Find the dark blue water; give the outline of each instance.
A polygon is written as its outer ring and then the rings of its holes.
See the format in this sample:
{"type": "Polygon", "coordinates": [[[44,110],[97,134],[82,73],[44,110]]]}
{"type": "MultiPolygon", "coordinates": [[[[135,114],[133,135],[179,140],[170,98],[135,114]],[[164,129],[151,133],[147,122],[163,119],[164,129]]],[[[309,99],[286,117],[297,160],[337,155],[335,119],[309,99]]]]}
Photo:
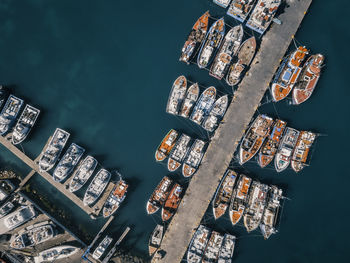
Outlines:
{"type": "MultiPolygon", "coordinates": [[[[88,153],[94,155],[105,168],[112,170],[118,169],[130,184],[130,191],[109,230],[117,236],[127,224],[132,226],[132,231],[125,243],[136,250],[146,252],[148,237],[160,216],[147,216],[145,209],[146,201],[161,178],[167,174],[165,167],[154,162],[154,151],[161,139],[171,127],[201,137],[204,133],[187,122],[166,114],[164,110],[171,85],[178,75],[185,74],[190,80],[199,82],[204,86],[215,85],[222,94],[231,92],[226,85],[208,76],[207,72],[178,62],[178,56],[184,40],[197,17],[209,9],[214,17],[224,16],[224,11],[208,0],[148,1],[68,1],[36,0],[19,1],[3,0],[0,5],[0,79],[3,84],[13,85],[13,92],[43,111],[37,125],[23,146],[26,153],[33,158],[39,154],[43,146],[56,127],[64,128],[71,132],[71,140],[85,147],[88,153]]],[[[226,217],[214,224],[214,228],[231,232],[239,237],[234,262],[348,262],[347,252],[349,248],[348,235],[349,209],[347,204],[349,179],[348,172],[348,127],[349,113],[348,100],[350,93],[347,80],[348,62],[349,25],[348,14],[350,3],[346,1],[315,1],[295,38],[314,52],[326,54],[326,67],[315,92],[308,102],[298,107],[289,106],[287,102],[281,102],[275,105],[277,110],[269,103],[258,110],[286,119],[291,126],[300,129],[309,129],[326,135],[318,139],[310,166],[296,176],[291,170],[278,174],[271,169],[259,169],[255,163],[248,163],[240,170],[264,182],[280,185],[291,200],[285,203],[278,233],[265,242],[258,232],[248,235],[242,227],[231,227],[226,217]]],[[[67,201],[53,188],[37,176],[31,181],[45,194],[67,209],[75,220],[87,225],[92,232],[98,231],[105,221],[101,219],[92,222],[84,213],[67,201]]],[[[3,165],[12,166],[24,174],[29,170],[3,149],[0,157],[3,165]]],[[[227,18],[228,24],[235,25],[234,20],[227,18]]],[[[210,212],[205,220],[210,222],[210,212]]]]}

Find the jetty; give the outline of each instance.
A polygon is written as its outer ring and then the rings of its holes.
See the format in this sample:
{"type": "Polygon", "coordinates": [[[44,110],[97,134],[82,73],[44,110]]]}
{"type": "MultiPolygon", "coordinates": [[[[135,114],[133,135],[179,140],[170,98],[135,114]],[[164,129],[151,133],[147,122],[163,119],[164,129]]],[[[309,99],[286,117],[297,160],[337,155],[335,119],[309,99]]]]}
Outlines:
{"type": "Polygon", "coordinates": [[[227,111],[222,123],[217,130],[209,146],[199,169],[192,179],[177,212],[174,216],[165,234],[160,249],[164,255],[162,259],[153,259],[152,263],[176,263],[181,262],[186,252],[188,246],[196,229],[200,223],[208,207],[218,185],[232,159],[240,140],[244,134],[262,99],[265,93],[269,89],[269,84],[275,73],[291,42],[311,4],[312,0],[305,0],[301,1],[291,0],[286,0],[287,4],[283,13],[277,18],[282,21],[282,25],[272,24],[272,26],[262,38],[260,48],[253,61],[250,69],[239,86],[227,111]]]}

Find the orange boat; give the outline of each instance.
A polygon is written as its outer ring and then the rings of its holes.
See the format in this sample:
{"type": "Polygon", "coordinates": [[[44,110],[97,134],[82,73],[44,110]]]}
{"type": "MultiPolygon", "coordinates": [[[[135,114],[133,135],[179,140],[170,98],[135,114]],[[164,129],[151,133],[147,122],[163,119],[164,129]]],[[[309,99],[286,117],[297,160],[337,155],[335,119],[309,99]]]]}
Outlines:
{"type": "Polygon", "coordinates": [[[239,155],[239,163],[242,165],[253,157],[259,150],[270,131],[271,127],[273,123],[273,119],[265,115],[259,115],[254,121],[243,138],[240,148],[239,155]]]}
{"type": "Polygon", "coordinates": [[[225,174],[218,188],[217,189],[216,193],[212,202],[214,219],[217,219],[223,215],[226,211],[231,199],[233,191],[233,189],[237,176],[236,172],[232,170],[228,169],[225,174]]]}
{"type": "Polygon", "coordinates": [[[304,47],[300,46],[297,50],[293,52],[290,56],[283,61],[277,72],[272,84],[271,91],[273,99],[276,102],[281,100],[288,96],[293,87],[297,80],[301,72],[301,65],[309,51],[304,47]]]}
{"type": "Polygon", "coordinates": [[[230,219],[233,225],[237,224],[242,217],[245,210],[248,197],[248,193],[252,180],[252,179],[244,175],[240,175],[240,176],[232,195],[232,198],[229,210],[230,219]]]}
{"type": "Polygon", "coordinates": [[[193,56],[194,56],[194,51],[199,47],[207,33],[208,27],[209,15],[210,17],[209,11],[208,11],[202,15],[196,22],[193,27],[182,49],[182,52],[180,57],[179,60],[184,62],[188,64],[193,56]]]}
{"type": "Polygon", "coordinates": [[[172,184],[172,180],[165,176],[158,185],[152,194],[150,198],[147,203],[146,208],[148,214],[152,214],[158,211],[161,206],[163,206],[163,205],[167,198],[168,197],[170,188],[172,184]]]}
{"type": "Polygon", "coordinates": [[[283,133],[286,126],[286,122],[281,120],[277,119],[274,124],[271,134],[268,138],[263,144],[263,145],[260,150],[259,154],[258,163],[262,169],[263,168],[266,167],[273,159],[277,151],[279,144],[280,141],[283,136],[283,133]]]}
{"type": "Polygon", "coordinates": [[[324,57],[321,53],[310,57],[305,64],[303,68],[298,82],[297,82],[293,91],[293,104],[297,105],[302,103],[308,99],[312,94],[320,76],[321,72],[322,65],[324,61],[324,57]]]}
{"type": "Polygon", "coordinates": [[[162,220],[165,221],[169,220],[174,214],[176,211],[179,205],[182,198],[183,189],[179,184],[175,184],[170,192],[170,193],[162,209],[162,220]]]}
{"type": "Polygon", "coordinates": [[[156,161],[163,161],[169,154],[173,148],[176,142],[178,136],[178,132],[175,130],[173,129],[172,128],[164,138],[161,143],[158,147],[156,151],[155,156],[156,161]]]}
{"type": "Polygon", "coordinates": [[[313,143],[316,138],[316,134],[311,132],[305,131],[301,131],[295,147],[294,150],[291,162],[291,166],[294,171],[297,172],[301,171],[306,165],[307,160],[310,149],[313,143]]]}

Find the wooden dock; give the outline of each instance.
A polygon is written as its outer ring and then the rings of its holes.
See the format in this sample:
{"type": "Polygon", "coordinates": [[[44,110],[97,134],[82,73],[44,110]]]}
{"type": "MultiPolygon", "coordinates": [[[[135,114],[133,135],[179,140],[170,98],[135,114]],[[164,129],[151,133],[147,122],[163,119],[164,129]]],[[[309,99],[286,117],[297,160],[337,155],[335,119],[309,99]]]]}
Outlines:
{"type": "Polygon", "coordinates": [[[288,6],[284,10],[285,12],[278,17],[282,22],[281,26],[274,23],[267,33],[263,36],[260,48],[253,62],[249,71],[238,88],[224,118],[223,122],[216,132],[209,146],[199,169],[192,179],[177,212],[174,216],[164,236],[160,249],[164,251],[165,256],[161,259],[153,259],[152,263],[176,263],[180,262],[185,254],[194,232],[200,223],[204,215],[220,181],[231,161],[238,144],[249,124],[269,86],[269,84],[280,63],[280,61],[284,56],[310,5],[313,0],[305,0],[301,1],[287,0],[288,6]]]}

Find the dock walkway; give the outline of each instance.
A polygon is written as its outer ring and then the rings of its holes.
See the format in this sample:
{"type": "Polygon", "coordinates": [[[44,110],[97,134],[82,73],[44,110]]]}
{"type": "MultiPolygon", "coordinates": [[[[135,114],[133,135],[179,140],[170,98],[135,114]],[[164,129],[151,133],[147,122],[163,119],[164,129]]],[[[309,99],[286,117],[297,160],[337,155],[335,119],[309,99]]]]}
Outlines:
{"type": "Polygon", "coordinates": [[[289,6],[285,8],[285,12],[278,17],[282,21],[282,25],[273,24],[269,31],[263,36],[260,48],[256,56],[248,73],[245,77],[237,90],[224,118],[223,122],[217,130],[209,146],[199,169],[191,181],[185,195],[164,236],[160,249],[164,251],[165,256],[161,259],[153,259],[152,263],[180,263],[191,240],[193,233],[200,223],[208,207],[210,200],[214,194],[220,180],[232,159],[239,142],[258,107],[260,102],[268,88],[270,82],[291,42],[293,36],[298,29],[312,1],[313,0],[294,1],[296,0],[287,0],[289,6]]]}

